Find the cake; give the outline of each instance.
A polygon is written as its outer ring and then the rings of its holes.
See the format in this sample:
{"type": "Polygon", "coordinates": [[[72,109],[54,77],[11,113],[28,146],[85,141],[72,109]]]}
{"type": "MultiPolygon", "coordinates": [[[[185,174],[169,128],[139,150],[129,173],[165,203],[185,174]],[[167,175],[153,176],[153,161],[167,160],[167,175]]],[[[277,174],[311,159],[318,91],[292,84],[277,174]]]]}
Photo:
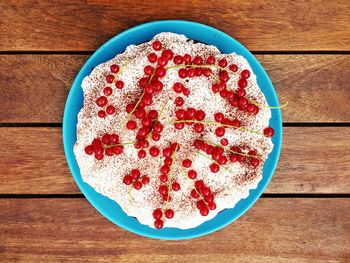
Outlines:
{"type": "Polygon", "coordinates": [[[96,191],[118,203],[128,216],[134,217],[142,224],[158,229],[165,227],[184,229],[193,228],[215,217],[219,212],[234,207],[242,198],[247,198],[251,189],[255,189],[262,177],[263,165],[273,147],[271,139],[274,132],[269,123],[271,112],[264,95],[258,86],[256,77],[245,57],[235,54],[223,54],[214,46],[197,43],[183,35],[165,32],[157,35],[147,43],[127,46],[125,52],[94,68],[89,76],[85,77],[82,83],[84,95],[84,104],[78,115],[77,138],[74,151],[83,181],[93,187],[96,191]]]}

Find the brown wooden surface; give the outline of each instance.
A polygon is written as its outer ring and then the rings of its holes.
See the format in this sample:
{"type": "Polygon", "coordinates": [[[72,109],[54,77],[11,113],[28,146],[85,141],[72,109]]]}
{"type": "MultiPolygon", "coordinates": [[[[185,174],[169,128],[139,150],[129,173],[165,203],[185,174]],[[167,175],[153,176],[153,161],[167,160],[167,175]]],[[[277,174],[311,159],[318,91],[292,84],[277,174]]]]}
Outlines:
{"type": "Polygon", "coordinates": [[[115,262],[238,262],[319,262],[331,261],[346,262],[350,257],[349,249],[350,245],[350,213],[343,213],[350,210],[350,204],[349,199],[313,199],[267,198],[259,200],[245,215],[226,228],[207,236],[187,241],[161,241],[141,237],[117,227],[104,218],[83,199],[30,199],[22,200],[14,199],[0,200],[0,208],[4,215],[0,217],[0,232],[2,239],[0,246],[3,261],[12,260],[28,262],[49,261],[53,260],[63,262],[74,259],[74,262],[98,261],[115,262]]]}
{"type": "MultiPolygon", "coordinates": [[[[337,193],[350,194],[349,166],[350,160],[350,150],[348,145],[350,141],[350,127],[343,128],[335,127],[285,127],[284,132],[284,139],[281,157],[277,170],[265,193],[337,193]],[[339,132],[343,134],[339,138],[339,132]]],[[[73,179],[67,166],[63,151],[61,133],[61,128],[26,128],[2,127],[0,131],[0,149],[8,149],[5,154],[0,160],[0,182],[0,194],[53,194],[80,193],[73,179]]]]}
{"type": "Polygon", "coordinates": [[[130,27],[146,22],[165,19],[186,19],[208,24],[224,31],[243,43],[251,50],[269,51],[294,50],[350,50],[350,2],[346,0],[338,1],[258,1],[224,1],[178,0],[175,4],[171,4],[167,1],[149,1],[137,0],[132,2],[128,1],[99,0],[87,1],[68,1],[64,4],[56,5],[51,3],[45,4],[40,1],[20,1],[6,0],[1,4],[0,13],[1,20],[6,22],[0,24],[0,50],[41,50],[66,50],[70,51],[93,50],[118,33],[130,27]]]}
{"type": "MultiPolygon", "coordinates": [[[[281,102],[289,101],[289,105],[283,112],[284,122],[350,122],[350,55],[257,55],[258,58],[267,71],[275,87],[281,102]]],[[[2,102],[0,106],[0,122],[14,123],[31,122],[50,123],[62,121],[63,109],[68,92],[79,69],[87,59],[88,55],[0,55],[0,64],[5,68],[12,68],[8,71],[0,71],[0,94],[2,94],[2,102]]]]}
{"type": "Polygon", "coordinates": [[[231,0],[215,1],[161,1],[67,0],[63,1],[2,0],[0,6],[0,262],[170,262],[350,262],[350,47],[350,0],[327,1],[235,1],[231,0]],[[76,74],[93,51],[111,37],[132,26],[160,19],[185,19],[204,23],[225,31],[253,51],[268,73],[282,102],[289,101],[289,106],[283,110],[284,136],[281,157],[275,174],[264,195],[246,214],[229,226],[215,233],[189,241],[159,241],[138,236],[116,226],[103,217],[81,196],[66,164],[63,149],[60,125],[66,98],[76,74]]]}

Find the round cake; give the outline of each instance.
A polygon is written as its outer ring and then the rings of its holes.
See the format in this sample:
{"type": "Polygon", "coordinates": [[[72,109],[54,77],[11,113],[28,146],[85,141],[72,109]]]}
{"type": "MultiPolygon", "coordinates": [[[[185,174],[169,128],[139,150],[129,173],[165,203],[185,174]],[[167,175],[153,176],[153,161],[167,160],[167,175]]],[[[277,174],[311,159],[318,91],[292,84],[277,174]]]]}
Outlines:
{"type": "Polygon", "coordinates": [[[78,116],[77,139],[74,150],[83,181],[87,183],[100,193],[117,202],[128,216],[134,217],[141,223],[157,229],[168,227],[184,229],[193,228],[214,217],[222,210],[234,207],[238,201],[249,196],[249,189],[255,189],[262,176],[263,165],[273,147],[271,139],[274,132],[269,123],[271,112],[266,100],[257,83],[256,77],[246,59],[236,54],[223,54],[214,46],[197,43],[183,35],[171,33],[160,33],[147,43],[127,46],[125,52],[98,66],[83,80],[84,104],[78,116]]]}

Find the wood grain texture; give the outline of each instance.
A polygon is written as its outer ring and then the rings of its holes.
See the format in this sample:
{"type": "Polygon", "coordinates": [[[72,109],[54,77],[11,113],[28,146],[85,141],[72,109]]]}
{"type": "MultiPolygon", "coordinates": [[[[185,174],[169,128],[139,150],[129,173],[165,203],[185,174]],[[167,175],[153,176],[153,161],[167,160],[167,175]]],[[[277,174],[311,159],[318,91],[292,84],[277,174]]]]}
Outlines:
{"type": "Polygon", "coordinates": [[[84,199],[29,199],[25,200],[11,199],[0,199],[0,210],[3,214],[0,218],[0,235],[2,239],[0,246],[0,255],[2,262],[13,261],[38,262],[64,261],[85,262],[168,262],[172,258],[176,258],[176,262],[345,262],[350,256],[350,199],[291,199],[265,198],[258,201],[248,212],[235,222],[227,227],[215,233],[196,239],[184,241],[161,241],[138,236],[116,226],[103,217],[84,199]]]}
{"type": "Polygon", "coordinates": [[[30,50],[46,50],[75,51],[94,50],[113,36],[129,28],[145,22],[168,19],[176,19],[189,20],[204,23],[215,27],[229,34],[239,40],[251,50],[277,51],[284,50],[350,50],[350,2],[345,0],[337,1],[267,1],[235,1],[227,0],[218,2],[195,0],[190,1],[180,0],[174,4],[170,4],[166,1],[149,1],[135,0],[131,5],[129,1],[96,0],[90,1],[67,1],[59,4],[45,3],[41,1],[5,1],[1,5],[0,14],[2,21],[0,31],[2,38],[0,42],[0,50],[30,50]]]}
{"type": "MultiPolygon", "coordinates": [[[[270,76],[281,102],[289,101],[288,107],[283,110],[283,122],[350,122],[350,71],[350,55],[257,55],[270,76]]],[[[24,122],[35,123],[39,122],[46,123],[61,122],[66,98],[70,88],[77,73],[88,56],[84,55],[0,55],[0,63],[5,70],[0,71],[0,91],[2,95],[0,107],[0,123],[19,123],[24,122]]]]}
{"type": "MultiPolygon", "coordinates": [[[[350,127],[286,127],[284,131],[284,138],[281,157],[275,174],[265,193],[350,193],[350,182],[349,178],[350,164],[350,149],[348,143],[350,139],[350,127]]],[[[6,149],[6,153],[0,159],[0,194],[57,194],[80,193],[71,175],[66,163],[62,145],[61,128],[11,128],[0,128],[0,149],[6,149]]]]}

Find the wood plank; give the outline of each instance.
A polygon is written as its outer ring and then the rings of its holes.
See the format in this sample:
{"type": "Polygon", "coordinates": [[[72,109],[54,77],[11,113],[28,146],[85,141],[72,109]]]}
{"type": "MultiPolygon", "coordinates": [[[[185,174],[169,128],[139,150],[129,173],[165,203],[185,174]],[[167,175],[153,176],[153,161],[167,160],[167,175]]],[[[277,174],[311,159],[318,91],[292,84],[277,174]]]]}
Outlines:
{"type": "Polygon", "coordinates": [[[113,36],[128,28],[138,25],[145,22],[167,19],[179,19],[195,21],[208,24],[224,31],[239,40],[251,50],[277,51],[284,50],[350,50],[350,2],[345,0],[335,1],[258,1],[220,1],[220,5],[216,1],[180,0],[173,4],[163,1],[147,1],[137,0],[131,5],[129,1],[94,0],[81,2],[75,1],[69,1],[59,4],[45,3],[38,1],[12,1],[6,0],[1,3],[0,15],[5,23],[1,23],[0,32],[2,38],[0,42],[0,50],[4,51],[29,50],[44,50],[77,51],[94,50],[113,36]]]}
{"type": "MultiPolygon", "coordinates": [[[[350,150],[348,146],[350,139],[350,127],[286,127],[284,131],[284,138],[281,157],[275,174],[265,193],[350,193],[350,183],[348,179],[350,168],[350,150]]],[[[0,194],[56,194],[79,193],[79,192],[67,166],[62,147],[61,128],[26,128],[2,127],[0,131],[0,148],[5,153],[0,160],[0,182],[0,194]]]]}
{"type": "MultiPolygon", "coordinates": [[[[281,102],[289,101],[289,106],[283,110],[284,122],[350,122],[350,84],[350,55],[257,55],[258,59],[262,62],[276,88],[281,102]]],[[[0,122],[5,123],[37,122],[46,123],[61,122],[65,101],[71,85],[78,71],[88,57],[87,55],[0,55],[0,62],[3,68],[12,69],[0,71],[0,94],[2,94],[2,102],[0,106],[0,122]]]]}
{"type": "Polygon", "coordinates": [[[0,237],[2,241],[0,247],[0,254],[2,261],[49,262],[53,261],[96,262],[169,262],[170,258],[176,258],[176,262],[327,262],[346,262],[350,256],[350,199],[313,199],[265,198],[258,201],[248,212],[235,222],[224,229],[212,234],[196,239],[181,241],[160,241],[138,236],[116,226],[103,217],[84,199],[0,199],[0,208],[2,212],[0,219],[0,237]]]}

